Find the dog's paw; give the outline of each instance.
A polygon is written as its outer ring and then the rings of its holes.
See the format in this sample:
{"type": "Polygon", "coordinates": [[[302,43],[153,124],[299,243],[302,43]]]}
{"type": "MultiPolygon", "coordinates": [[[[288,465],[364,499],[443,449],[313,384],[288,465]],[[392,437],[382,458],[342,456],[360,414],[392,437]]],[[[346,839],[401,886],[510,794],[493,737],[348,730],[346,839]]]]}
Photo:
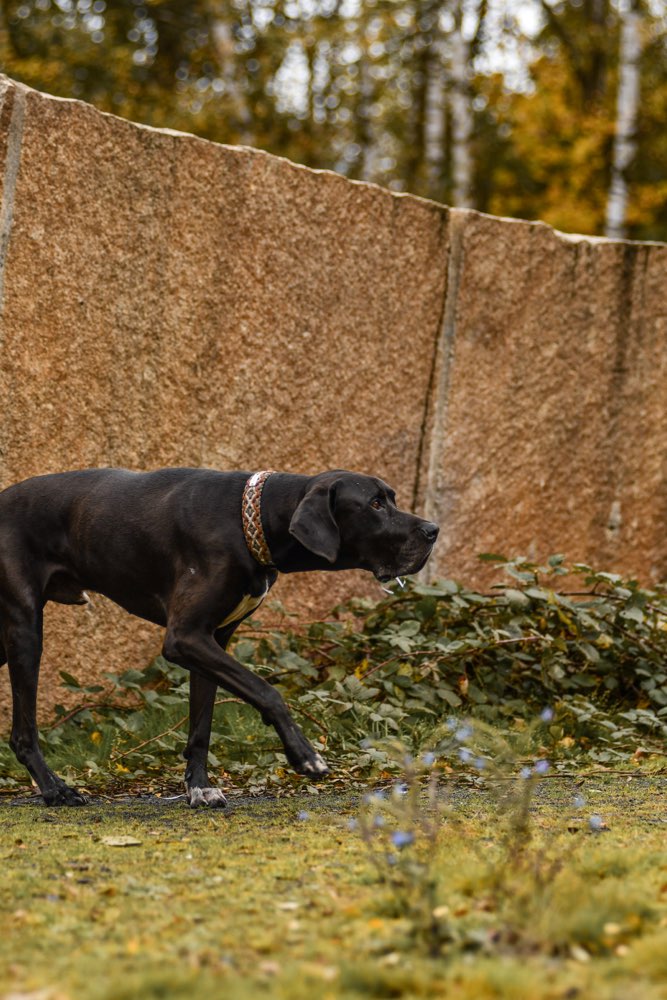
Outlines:
{"type": "Polygon", "coordinates": [[[325,761],[319,753],[314,752],[310,757],[302,761],[298,769],[300,773],[311,776],[320,777],[324,777],[330,773],[329,768],[325,761]]]}
{"type": "Polygon", "coordinates": [[[215,808],[224,808],[227,803],[226,797],[219,788],[211,787],[195,787],[188,787],[186,792],[188,804],[192,808],[198,808],[202,807],[215,808]]]}
{"type": "Polygon", "coordinates": [[[83,806],[87,804],[87,799],[79,792],[75,789],[68,786],[63,783],[46,792],[42,793],[42,797],[45,805],[52,806],[83,806]]]}

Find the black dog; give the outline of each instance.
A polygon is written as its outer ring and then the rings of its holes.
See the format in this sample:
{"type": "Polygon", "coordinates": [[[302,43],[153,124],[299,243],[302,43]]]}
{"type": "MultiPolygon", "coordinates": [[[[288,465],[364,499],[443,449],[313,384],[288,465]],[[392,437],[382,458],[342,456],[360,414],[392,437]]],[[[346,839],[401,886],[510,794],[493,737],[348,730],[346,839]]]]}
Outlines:
{"type": "Polygon", "coordinates": [[[280,573],[358,568],[370,571],[381,581],[416,572],[425,564],[439,531],[437,525],[397,509],[394,492],[380,479],[343,471],[326,472],[313,477],[279,473],[247,473],[175,468],[145,473],[100,468],[31,478],[0,493],[0,663],[8,662],[13,696],[12,749],[36,782],[47,805],[82,805],[86,800],[49,769],[39,747],[35,715],[44,603],[85,604],[85,590],[101,593],[136,616],[166,627],[163,656],[191,671],[189,739],[185,750],[187,795],[191,805],[225,805],[224,795],[209,784],[206,763],[216,689],[219,685],[258,709],[265,723],[275,726],[291,765],[301,774],[326,775],[327,765],[298,729],[277,689],[242,666],[225,649],[234,630],[261,602],[280,573]]]}

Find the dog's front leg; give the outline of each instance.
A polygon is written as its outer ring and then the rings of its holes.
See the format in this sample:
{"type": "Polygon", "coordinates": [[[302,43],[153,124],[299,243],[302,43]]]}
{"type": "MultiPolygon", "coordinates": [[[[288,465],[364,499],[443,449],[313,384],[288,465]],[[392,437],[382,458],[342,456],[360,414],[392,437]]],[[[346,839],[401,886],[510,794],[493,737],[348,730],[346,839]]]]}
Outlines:
{"type": "MultiPolygon", "coordinates": [[[[184,756],[187,763],[185,778],[186,793],[189,804],[192,808],[201,807],[223,808],[226,804],[226,798],[221,790],[211,785],[208,774],[207,763],[215,701],[218,688],[217,683],[196,672],[191,671],[189,690],[189,734],[184,756]]],[[[221,649],[225,650],[239,622],[234,622],[230,626],[216,630],[215,639],[221,649]]]]}
{"type": "Polygon", "coordinates": [[[187,763],[185,775],[186,794],[190,806],[194,808],[201,806],[218,808],[226,806],[226,799],[222,791],[218,788],[211,786],[207,769],[207,759],[215,700],[218,687],[217,683],[202,674],[191,671],[189,696],[190,708],[190,718],[188,742],[184,754],[187,763]]]}
{"type": "Polygon", "coordinates": [[[273,726],[282,742],[289,762],[297,772],[312,776],[323,776],[328,773],[327,765],[320,755],[310,744],[292,718],[282,697],[277,690],[264,680],[251,672],[220,647],[213,636],[201,630],[189,628],[171,622],[166,635],[163,652],[166,659],[201,675],[255,707],[261,714],[264,722],[273,726]]]}

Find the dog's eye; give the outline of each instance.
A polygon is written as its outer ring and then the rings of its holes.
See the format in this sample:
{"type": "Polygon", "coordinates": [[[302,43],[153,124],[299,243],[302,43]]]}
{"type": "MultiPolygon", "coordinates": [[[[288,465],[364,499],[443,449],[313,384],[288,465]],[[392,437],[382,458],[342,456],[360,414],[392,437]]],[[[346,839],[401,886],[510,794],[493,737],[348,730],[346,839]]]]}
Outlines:
{"type": "Polygon", "coordinates": [[[376,498],[371,501],[371,507],[376,510],[380,510],[384,508],[384,501],[380,498],[376,498]]]}

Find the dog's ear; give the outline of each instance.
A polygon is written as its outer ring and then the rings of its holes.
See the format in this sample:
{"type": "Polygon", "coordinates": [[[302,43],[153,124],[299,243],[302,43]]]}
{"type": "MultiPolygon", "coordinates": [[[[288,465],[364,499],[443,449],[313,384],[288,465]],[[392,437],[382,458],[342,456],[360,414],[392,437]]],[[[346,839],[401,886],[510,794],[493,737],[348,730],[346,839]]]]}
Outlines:
{"type": "Polygon", "coordinates": [[[301,500],[290,522],[289,533],[310,551],[332,563],[336,560],[340,546],[340,535],[333,511],[335,495],[335,483],[321,483],[312,487],[301,500]]]}

